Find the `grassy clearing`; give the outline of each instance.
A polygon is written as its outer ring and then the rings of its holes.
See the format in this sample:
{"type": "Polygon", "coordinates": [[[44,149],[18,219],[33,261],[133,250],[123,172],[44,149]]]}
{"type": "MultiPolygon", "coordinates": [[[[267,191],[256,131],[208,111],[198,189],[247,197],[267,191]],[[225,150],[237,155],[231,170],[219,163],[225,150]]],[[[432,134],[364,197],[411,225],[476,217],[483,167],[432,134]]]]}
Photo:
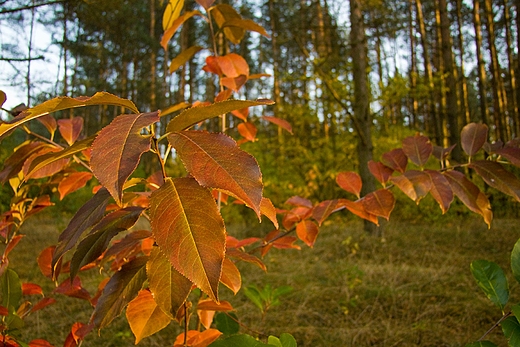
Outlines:
{"type": "MultiPolygon", "coordinates": [[[[291,332],[302,346],[461,346],[480,337],[500,316],[500,312],[482,294],[471,277],[469,265],[472,260],[483,259],[493,260],[505,268],[510,280],[513,300],[519,300],[520,289],[511,276],[508,264],[509,253],[520,234],[517,220],[496,220],[489,231],[480,219],[471,217],[444,224],[411,224],[407,222],[392,221],[386,225],[383,239],[366,236],[362,231],[360,222],[332,222],[322,230],[315,248],[300,250],[272,250],[265,260],[269,270],[266,274],[252,265],[240,264],[245,284],[255,284],[261,288],[267,282],[273,286],[290,285],[294,291],[282,298],[282,304],[273,308],[263,317],[259,310],[241,293],[232,299],[229,290],[222,288],[222,296],[232,301],[243,324],[258,332],[278,335],[283,332],[291,332]]],[[[89,314],[89,304],[84,301],[59,296],[59,304],[47,308],[28,320],[27,339],[46,338],[57,346],[61,345],[72,323],[76,321],[87,322],[89,314]]],[[[19,270],[22,280],[48,284],[45,292],[50,293],[54,285],[43,279],[37,268],[35,259],[40,249],[55,242],[64,223],[53,226],[54,220],[41,218],[25,226],[27,235],[12,255],[13,268],[19,270]]],[[[133,337],[124,319],[118,319],[98,337],[94,333],[85,341],[84,346],[133,346],[133,337]]],[[[158,335],[143,340],[139,346],[170,346],[180,328],[173,324],[158,335]]],[[[98,275],[92,270],[82,280],[93,294],[98,275]]],[[[498,335],[492,334],[489,338],[504,345],[498,335]]]]}

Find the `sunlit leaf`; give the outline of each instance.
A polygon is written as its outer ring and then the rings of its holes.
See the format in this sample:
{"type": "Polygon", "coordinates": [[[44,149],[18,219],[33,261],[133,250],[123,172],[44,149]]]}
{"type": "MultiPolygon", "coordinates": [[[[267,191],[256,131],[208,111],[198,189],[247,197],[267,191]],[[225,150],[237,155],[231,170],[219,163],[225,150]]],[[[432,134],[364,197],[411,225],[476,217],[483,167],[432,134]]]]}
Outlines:
{"type": "Polygon", "coordinates": [[[63,347],[77,347],[88,333],[93,329],[93,325],[92,324],[86,325],[82,323],[78,322],[77,322],[72,325],[70,333],[67,336],[63,347]]]}
{"type": "Polygon", "coordinates": [[[51,138],[53,137],[55,132],[57,128],[57,123],[56,119],[52,116],[48,115],[47,115],[37,118],[37,120],[41,123],[42,123],[49,132],[51,136],[51,138]]]}
{"type": "Polygon", "coordinates": [[[197,305],[197,310],[203,310],[220,311],[224,312],[228,311],[232,311],[233,309],[232,305],[227,301],[222,301],[219,303],[217,303],[209,299],[202,299],[197,305]]]}
{"type": "Polygon", "coordinates": [[[213,57],[211,58],[215,59],[223,75],[229,77],[233,78],[238,77],[243,75],[247,77],[249,74],[249,66],[246,60],[241,56],[235,53],[231,53],[226,55],[213,57]]]}
{"type": "Polygon", "coordinates": [[[164,31],[168,29],[172,26],[174,22],[179,16],[184,6],[184,0],[169,0],[169,1],[163,13],[162,25],[164,31]]]}
{"type": "MultiPolygon", "coordinates": [[[[218,4],[211,8],[211,13],[220,29],[228,21],[234,19],[243,19],[232,6],[225,4],[218,4]]],[[[234,44],[239,44],[245,34],[245,30],[239,27],[228,27],[223,28],[224,36],[234,44]]]]}
{"type": "Polygon", "coordinates": [[[222,275],[220,281],[227,287],[235,294],[240,290],[242,281],[241,279],[241,275],[238,269],[234,263],[226,257],[223,263],[222,275]]]}
{"type": "Polygon", "coordinates": [[[218,302],[218,284],[220,279],[225,250],[225,226],[214,199],[209,191],[201,186],[192,178],[178,178],[173,180],[167,179],[162,187],[152,193],[151,199],[150,216],[152,228],[156,242],[174,267],[196,285],[212,299],[218,302]]]}
{"type": "Polygon", "coordinates": [[[488,198],[481,192],[479,188],[465,177],[464,174],[454,170],[450,170],[443,173],[450,185],[453,192],[470,210],[483,216],[486,223],[490,226],[493,216],[488,198]]]}
{"type": "Polygon", "coordinates": [[[260,208],[263,187],[261,173],[257,162],[253,157],[239,148],[233,139],[224,134],[198,131],[184,131],[168,135],[168,139],[183,162],[187,170],[197,181],[201,186],[219,189],[241,200],[254,210],[260,219],[260,208]]]}
{"type": "Polygon", "coordinates": [[[177,337],[174,343],[174,347],[182,347],[186,346],[195,347],[206,347],[211,345],[213,341],[217,340],[222,333],[215,329],[208,329],[201,332],[197,330],[190,330],[187,332],[186,345],[184,342],[185,338],[183,333],[178,336],[177,337]]]}
{"type": "Polygon", "coordinates": [[[262,120],[263,119],[278,126],[287,131],[291,134],[293,134],[292,127],[290,123],[283,119],[277,117],[269,116],[262,116],[262,120]]]}
{"type": "Polygon", "coordinates": [[[126,310],[126,316],[131,329],[135,337],[135,344],[137,344],[144,338],[154,334],[167,326],[171,320],[157,305],[150,291],[146,290],[141,290],[136,298],[130,301],[126,310]]]}
{"type": "Polygon", "coordinates": [[[51,343],[45,340],[41,339],[34,339],[29,342],[29,347],[54,347],[51,343]]]}
{"type": "Polygon", "coordinates": [[[73,248],[83,233],[85,231],[102,219],[110,197],[110,195],[106,189],[102,188],[88,201],[79,209],[71,220],[66,228],[60,235],[58,241],[52,260],[52,267],[54,268],[58,262],[67,251],[73,248]]]}
{"type": "Polygon", "coordinates": [[[350,171],[351,172],[341,172],[337,174],[336,178],[336,182],[342,189],[355,195],[359,198],[362,186],[362,182],[361,178],[358,173],[350,171]]]}
{"type": "Polygon", "coordinates": [[[368,212],[365,207],[362,200],[355,201],[351,201],[346,199],[338,199],[338,207],[343,206],[349,210],[352,213],[377,225],[379,225],[377,216],[374,214],[368,212]]]}
{"type": "Polygon", "coordinates": [[[471,271],[480,288],[481,288],[489,299],[502,310],[503,310],[509,299],[509,292],[507,279],[503,270],[496,263],[485,260],[476,260],[471,263],[471,271]]]}
{"type": "Polygon", "coordinates": [[[219,102],[205,106],[192,107],[184,111],[174,118],[168,123],[166,131],[169,133],[185,130],[198,123],[208,119],[216,117],[220,115],[225,114],[234,110],[242,109],[247,107],[267,105],[272,105],[274,102],[270,100],[259,100],[255,101],[241,100],[227,100],[225,101],[219,102]]]}
{"type": "Polygon", "coordinates": [[[20,171],[22,170],[27,159],[31,157],[36,153],[40,151],[44,148],[50,148],[47,144],[41,142],[35,141],[33,142],[25,142],[21,144],[21,145],[14,149],[13,153],[4,161],[2,171],[0,171],[0,181],[5,184],[10,178],[17,176],[20,171]]]}
{"type": "Polygon", "coordinates": [[[237,249],[227,249],[226,252],[226,256],[227,256],[240,260],[257,265],[260,269],[266,271],[267,269],[264,263],[257,257],[253,255],[237,249]]]}
{"type": "Polygon", "coordinates": [[[373,215],[380,216],[388,220],[393,209],[395,205],[395,199],[393,194],[389,190],[385,189],[379,189],[364,196],[361,200],[365,209],[368,213],[373,215]]]}
{"type": "Polygon", "coordinates": [[[505,336],[508,340],[508,345],[511,347],[516,347],[520,346],[520,324],[517,317],[512,316],[505,318],[505,320],[501,322],[502,330],[505,336]]]}
{"type": "Polygon", "coordinates": [[[196,0],[196,2],[207,10],[215,1],[216,0],[196,0]]]}
{"type": "Polygon", "coordinates": [[[159,117],[158,112],[138,114],[126,114],[116,117],[109,125],[102,129],[92,145],[91,162],[91,166],[94,174],[101,183],[107,189],[119,205],[121,203],[123,186],[126,180],[132,173],[138,165],[141,155],[150,149],[151,143],[151,135],[141,135],[142,129],[158,121],[159,117]]]}
{"type": "Polygon", "coordinates": [[[179,111],[188,108],[191,104],[185,102],[181,102],[181,103],[176,104],[169,107],[165,109],[160,112],[160,117],[165,117],[163,116],[169,115],[177,111],[179,111]]]}
{"type": "Polygon", "coordinates": [[[4,91],[0,90],[0,107],[3,106],[3,105],[7,99],[6,95],[4,91]]]}
{"type": "Polygon", "coordinates": [[[85,186],[88,181],[92,178],[92,173],[88,172],[74,172],[62,179],[58,186],[58,191],[60,194],[60,201],[67,195],[85,186]]]}
{"type": "Polygon", "coordinates": [[[80,278],[76,276],[72,281],[69,279],[64,280],[54,291],[56,293],[62,294],[70,297],[77,298],[89,301],[91,298],[90,294],[82,285],[80,278]]]}
{"type": "Polygon", "coordinates": [[[57,148],[42,148],[41,150],[33,154],[26,160],[22,169],[25,177],[23,178],[26,180],[31,179],[35,179],[53,176],[55,174],[63,170],[67,166],[69,162],[69,158],[63,158],[52,162],[44,166],[37,170],[30,171],[32,161],[41,156],[46,154],[61,151],[57,148]]]}
{"type": "Polygon", "coordinates": [[[246,123],[242,123],[238,124],[237,129],[241,136],[245,138],[247,140],[252,142],[256,141],[256,135],[258,130],[255,125],[250,122],[244,122],[246,123]]]}
{"type": "Polygon", "coordinates": [[[167,50],[167,45],[168,43],[171,39],[180,26],[187,20],[192,17],[196,15],[201,16],[205,18],[200,11],[196,10],[194,11],[189,11],[180,16],[174,21],[172,22],[171,26],[167,29],[165,29],[165,31],[161,39],[160,45],[165,49],[163,50],[167,50]]]}
{"type": "Polygon", "coordinates": [[[419,202],[423,197],[427,195],[431,188],[431,179],[429,175],[422,171],[413,170],[409,170],[399,176],[393,176],[390,180],[397,186],[407,195],[414,201],[419,202]]]}
{"type": "Polygon", "coordinates": [[[294,196],[290,198],[284,203],[289,204],[295,206],[306,207],[310,209],[314,206],[313,205],[311,201],[305,198],[303,198],[298,196],[294,196]]]}
{"type": "Polygon", "coordinates": [[[54,251],[55,253],[56,246],[49,246],[42,250],[39,255],[38,254],[37,261],[38,265],[41,272],[45,277],[52,278],[53,274],[53,271],[52,262],[54,251]]]}
{"type": "MultiPolygon", "coordinates": [[[[392,169],[380,162],[375,162],[371,159],[368,163],[368,166],[369,170],[374,177],[375,177],[384,187],[392,175],[394,171],[393,169],[392,169]]],[[[358,196],[359,199],[359,193],[357,196],[358,196]]]]}
{"type": "Polygon", "coordinates": [[[23,295],[43,295],[43,290],[40,285],[33,283],[22,283],[22,291],[23,295]]]}
{"type": "Polygon", "coordinates": [[[60,97],[49,100],[32,108],[25,110],[9,122],[0,124],[0,138],[8,131],[24,123],[29,121],[56,111],[84,106],[99,105],[112,105],[125,107],[133,112],[139,112],[134,103],[130,101],[105,92],[97,92],[94,96],[90,97],[81,96],[76,98],[64,97],[60,97]]]}
{"type": "Polygon", "coordinates": [[[222,28],[233,27],[237,27],[245,30],[250,31],[256,32],[268,38],[270,38],[269,34],[268,34],[262,26],[253,21],[248,19],[238,18],[230,18],[225,21],[221,26],[222,28]]]}
{"type": "Polygon", "coordinates": [[[139,257],[122,266],[121,270],[115,273],[110,279],[105,287],[101,296],[98,301],[91,319],[92,323],[99,329],[105,327],[115,318],[120,315],[125,306],[136,296],[141,289],[146,279],[146,272],[145,268],[148,257],[139,257]]]}
{"type": "Polygon", "coordinates": [[[150,258],[146,266],[150,289],[158,306],[173,319],[177,312],[182,306],[189,294],[193,285],[192,282],[182,275],[173,267],[166,256],[162,253],[158,247],[153,247],[150,258]]]}
{"type": "Polygon", "coordinates": [[[319,227],[313,221],[309,220],[304,220],[296,225],[296,233],[299,239],[303,241],[308,246],[312,248],[313,247],[319,232],[319,227]]]}
{"type": "Polygon", "coordinates": [[[81,117],[75,117],[71,119],[61,119],[57,121],[59,128],[60,133],[65,141],[70,145],[74,144],[78,138],[83,128],[84,119],[81,117]]]}
{"type": "Polygon", "coordinates": [[[35,312],[40,310],[52,304],[56,303],[56,299],[48,297],[44,297],[39,301],[32,307],[31,312],[35,312]]]}
{"type": "Polygon", "coordinates": [[[276,209],[270,199],[263,197],[261,201],[260,210],[262,215],[266,216],[274,225],[277,230],[279,228],[279,226],[276,214],[276,209]]]}
{"type": "Polygon", "coordinates": [[[70,269],[71,277],[75,277],[80,268],[92,262],[102,255],[107,248],[112,238],[116,236],[120,232],[130,229],[136,223],[144,209],[140,207],[128,207],[123,209],[118,210],[107,215],[98,223],[94,226],[87,236],[78,244],[71,261],[70,269]]]}
{"type": "Polygon", "coordinates": [[[311,216],[313,211],[312,208],[311,208],[299,206],[297,207],[292,209],[284,215],[283,219],[282,220],[282,225],[283,225],[285,229],[290,230],[297,223],[311,216]]]}
{"type": "Polygon", "coordinates": [[[421,135],[417,134],[414,136],[405,138],[402,142],[402,149],[405,154],[412,162],[418,166],[422,167],[425,165],[433,151],[433,146],[428,138],[421,135]]]}
{"type": "Polygon", "coordinates": [[[384,165],[388,166],[392,169],[401,173],[405,172],[408,161],[407,157],[402,148],[397,148],[383,154],[381,159],[384,165]]]}
{"type": "Polygon", "coordinates": [[[430,195],[436,200],[439,205],[441,209],[443,214],[446,213],[454,197],[451,187],[448,181],[440,172],[431,170],[424,170],[430,176],[431,184],[430,195]]]}
{"type": "Polygon", "coordinates": [[[10,253],[16,246],[24,236],[24,235],[19,234],[14,236],[13,236],[8,242],[3,252],[3,257],[4,259],[8,258],[8,257],[10,253]]]}
{"type": "Polygon", "coordinates": [[[183,51],[172,60],[170,64],[169,70],[170,74],[174,72],[179,68],[185,64],[187,62],[197,53],[201,50],[203,49],[203,47],[197,46],[192,46],[183,51]]]}
{"type": "Polygon", "coordinates": [[[465,125],[461,132],[461,144],[464,152],[470,156],[472,156],[478,152],[483,146],[487,139],[488,128],[486,124],[472,123],[465,125]]]}
{"type": "Polygon", "coordinates": [[[334,212],[338,210],[338,200],[328,200],[321,202],[313,208],[312,213],[312,217],[317,221],[319,226],[321,226],[324,221],[334,212]]]}
{"type": "Polygon", "coordinates": [[[500,163],[486,160],[481,160],[479,161],[474,161],[469,164],[469,167],[473,168],[488,185],[504,193],[513,197],[518,201],[520,201],[520,180],[512,173],[506,170],[500,163]]]}

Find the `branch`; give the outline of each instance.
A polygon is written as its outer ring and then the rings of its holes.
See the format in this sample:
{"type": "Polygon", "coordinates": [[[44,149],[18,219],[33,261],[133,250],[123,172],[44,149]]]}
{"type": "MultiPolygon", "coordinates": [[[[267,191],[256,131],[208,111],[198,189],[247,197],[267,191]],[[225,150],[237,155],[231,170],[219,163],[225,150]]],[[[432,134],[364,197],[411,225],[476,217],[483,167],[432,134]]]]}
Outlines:
{"type": "Polygon", "coordinates": [[[14,62],[12,61],[19,62],[29,61],[38,60],[43,60],[45,56],[41,55],[37,57],[25,58],[10,58],[0,57],[0,61],[1,61],[14,62]]]}
{"type": "Polygon", "coordinates": [[[502,321],[509,317],[512,313],[512,311],[509,311],[509,312],[503,315],[488,331],[480,338],[476,341],[483,341],[486,337],[488,335],[496,328],[500,325],[502,321]]]}
{"type": "Polygon", "coordinates": [[[51,1],[44,3],[29,5],[17,8],[8,9],[4,9],[0,10],[0,15],[5,14],[19,12],[32,9],[39,7],[48,5],[52,5],[65,2],[65,0],[57,0],[55,1],[51,1]]]}

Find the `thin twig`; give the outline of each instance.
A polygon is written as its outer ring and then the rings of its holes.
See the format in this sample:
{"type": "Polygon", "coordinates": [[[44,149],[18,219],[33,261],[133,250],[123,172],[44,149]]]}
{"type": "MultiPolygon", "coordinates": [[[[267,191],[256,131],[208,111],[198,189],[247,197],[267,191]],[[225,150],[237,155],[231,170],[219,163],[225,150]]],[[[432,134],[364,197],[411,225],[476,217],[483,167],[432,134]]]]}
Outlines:
{"type": "Polygon", "coordinates": [[[512,311],[509,311],[509,312],[503,315],[491,328],[482,335],[483,336],[476,341],[481,341],[485,339],[487,336],[489,334],[496,328],[500,325],[502,321],[509,317],[512,313],[512,311]]]}

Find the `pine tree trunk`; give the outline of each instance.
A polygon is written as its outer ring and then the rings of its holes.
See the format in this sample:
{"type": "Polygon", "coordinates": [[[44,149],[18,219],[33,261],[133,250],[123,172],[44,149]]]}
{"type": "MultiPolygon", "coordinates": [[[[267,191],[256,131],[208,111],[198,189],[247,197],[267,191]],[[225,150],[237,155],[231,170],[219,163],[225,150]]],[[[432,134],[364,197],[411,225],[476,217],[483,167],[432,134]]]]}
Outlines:
{"type": "Polygon", "coordinates": [[[485,124],[490,125],[490,119],[488,106],[487,99],[487,79],[484,60],[483,59],[482,46],[483,48],[481,27],[480,10],[480,0],[473,0],[473,19],[475,34],[476,57],[477,59],[478,85],[478,94],[479,94],[481,121],[485,124]]]}
{"type": "Polygon", "coordinates": [[[465,71],[464,54],[465,56],[464,42],[462,28],[463,28],[462,13],[462,0],[456,0],[457,13],[458,35],[460,58],[460,75],[461,73],[460,82],[460,94],[462,98],[461,105],[461,113],[466,124],[467,123],[471,122],[470,111],[469,106],[468,95],[468,91],[467,80],[465,75],[465,71]]]}
{"type": "Polygon", "coordinates": [[[510,86],[511,90],[510,97],[510,112],[508,112],[512,115],[513,125],[514,123],[513,129],[514,137],[520,135],[520,118],[518,105],[518,101],[516,91],[517,88],[515,74],[515,69],[513,55],[511,28],[513,26],[513,22],[511,21],[510,8],[507,0],[503,0],[504,16],[505,26],[506,46],[508,59],[509,81],[510,86]]]}

